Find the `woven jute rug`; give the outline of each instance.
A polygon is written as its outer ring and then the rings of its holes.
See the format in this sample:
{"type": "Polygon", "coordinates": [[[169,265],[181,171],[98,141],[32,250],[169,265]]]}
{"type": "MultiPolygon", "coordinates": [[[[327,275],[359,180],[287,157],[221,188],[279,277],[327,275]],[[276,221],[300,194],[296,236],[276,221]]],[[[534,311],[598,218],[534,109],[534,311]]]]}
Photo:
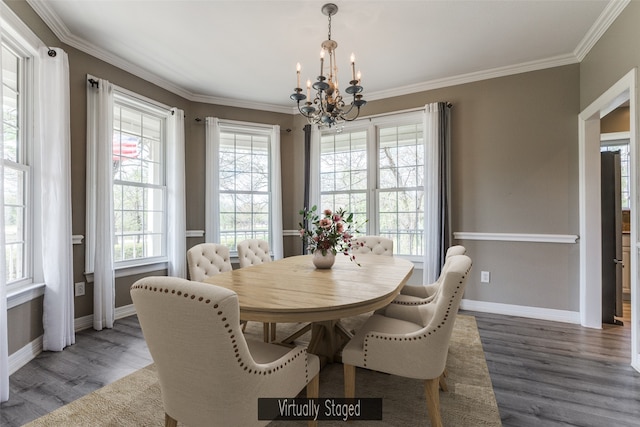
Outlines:
{"type": "MultiPolygon", "coordinates": [[[[164,414],[159,386],[154,366],[150,365],[121,379],[31,422],[29,427],[60,426],[70,427],[123,426],[132,427],[164,425],[164,414]]],[[[458,314],[452,336],[447,365],[448,369],[448,392],[440,392],[443,425],[450,427],[502,426],[482,346],[474,317],[458,314]]],[[[356,376],[356,393],[358,397],[375,397],[383,399],[383,421],[355,422],[359,425],[376,426],[429,426],[423,381],[358,369],[356,376]]],[[[334,363],[324,367],[320,374],[320,397],[343,397],[343,372],[341,363],[334,363]]],[[[250,322],[247,327],[246,335],[258,339],[262,338],[262,323],[250,322]]],[[[359,316],[343,320],[348,329],[356,329],[367,317],[359,316]]],[[[306,422],[279,421],[270,423],[270,427],[280,427],[307,426],[306,422]]],[[[278,336],[285,336],[300,325],[288,324],[278,324],[278,336]]],[[[347,425],[343,422],[327,421],[319,424],[328,426],[347,425]]],[[[310,337],[302,336],[300,342],[310,337]]]]}

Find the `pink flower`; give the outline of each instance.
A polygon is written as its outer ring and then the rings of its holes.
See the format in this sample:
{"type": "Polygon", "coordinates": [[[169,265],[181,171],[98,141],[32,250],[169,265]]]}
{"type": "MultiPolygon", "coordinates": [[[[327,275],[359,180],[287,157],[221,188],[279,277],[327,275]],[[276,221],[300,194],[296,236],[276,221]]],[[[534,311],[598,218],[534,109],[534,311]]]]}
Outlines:
{"type": "Polygon", "coordinates": [[[336,225],[336,230],[338,233],[342,233],[344,228],[344,224],[341,222],[337,222],[336,225]]]}
{"type": "Polygon", "coordinates": [[[331,227],[332,223],[333,223],[331,219],[329,218],[324,218],[319,221],[319,226],[326,229],[330,227],[331,227]]]}
{"type": "Polygon", "coordinates": [[[325,209],[323,213],[327,216],[328,216],[332,215],[332,211],[329,209],[325,209]]]}
{"type": "Polygon", "coordinates": [[[333,220],[334,222],[338,222],[342,220],[342,217],[338,214],[334,214],[333,216],[333,220]]]}

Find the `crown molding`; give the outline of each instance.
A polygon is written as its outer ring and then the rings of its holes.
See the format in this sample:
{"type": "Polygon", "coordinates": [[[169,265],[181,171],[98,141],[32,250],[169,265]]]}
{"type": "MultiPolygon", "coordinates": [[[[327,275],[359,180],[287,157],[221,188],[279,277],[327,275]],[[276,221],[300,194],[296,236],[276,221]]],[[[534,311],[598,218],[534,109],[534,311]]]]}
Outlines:
{"type": "Polygon", "coordinates": [[[196,94],[186,90],[140,67],[136,66],[109,52],[74,35],[70,31],[48,4],[43,0],[27,0],[28,3],[58,38],[61,42],[97,58],[156,85],[188,100],[195,102],[200,102],[227,106],[290,114],[292,109],[284,106],[234,99],[196,94]]]}
{"type": "MultiPolygon", "coordinates": [[[[579,63],[629,3],[631,0],[611,0],[572,54],[561,55],[548,58],[449,77],[368,93],[367,101],[379,100],[490,79],[572,64],[579,63]]],[[[140,67],[134,65],[72,34],[66,26],[44,0],[26,0],[29,4],[62,42],[165,89],[190,101],[288,114],[298,114],[298,109],[294,107],[198,94],[186,90],[140,67]]]]}
{"type": "MultiPolygon", "coordinates": [[[[188,99],[195,102],[199,102],[241,108],[275,112],[277,113],[292,114],[292,107],[266,103],[261,103],[244,100],[219,97],[195,94],[191,93],[188,99]]],[[[295,108],[294,113],[299,112],[295,108]]]]}
{"type": "Polygon", "coordinates": [[[474,82],[528,72],[578,63],[579,62],[573,54],[568,54],[507,66],[501,67],[448,77],[386,90],[373,92],[367,94],[367,101],[384,99],[404,95],[474,82]]]}
{"type": "Polygon", "coordinates": [[[631,0],[611,0],[607,5],[596,21],[589,30],[585,36],[578,45],[574,51],[575,56],[580,63],[583,60],[597,42],[625,8],[629,4],[631,0]]]}

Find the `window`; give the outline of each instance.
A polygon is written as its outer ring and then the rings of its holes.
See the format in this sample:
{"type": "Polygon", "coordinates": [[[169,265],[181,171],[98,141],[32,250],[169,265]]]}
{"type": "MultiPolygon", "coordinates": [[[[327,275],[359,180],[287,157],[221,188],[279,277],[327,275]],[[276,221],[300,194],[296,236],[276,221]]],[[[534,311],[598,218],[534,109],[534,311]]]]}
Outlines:
{"type": "Polygon", "coordinates": [[[235,251],[237,243],[247,239],[255,239],[270,240],[269,214],[271,205],[270,186],[270,134],[263,132],[252,132],[248,130],[232,130],[221,127],[219,154],[219,172],[220,192],[219,196],[220,216],[220,243],[235,251]]]}
{"type": "Polygon", "coordinates": [[[162,257],[166,255],[166,197],[167,192],[165,176],[166,111],[161,111],[152,106],[117,92],[114,97],[113,122],[113,191],[114,221],[114,263],[126,264],[149,258],[162,257]]]}
{"type": "Polygon", "coordinates": [[[367,130],[355,130],[351,132],[337,133],[333,132],[324,134],[321,139],[320,156],[320,179],[321,201],[320,211],[326,208],[337,209],[341,207],[354,214],[354,221],[358,223],[364,221],[368,216],[368,173],[367,130]]]}
{"type": "Polygon", "coordinates": [[[630,158],[629,141],[627,140],[624,142],[618,140],[614,141],[602,142],[601,151],[620,151],[621,175],[621,205],[622,209],[630,209],[630,170],[629,166],[630,162],[630,158]]]}
{"type": "Polygon", "coordinates": [[[378,199],[378,235],[390,238],[394,241],[394,252],[398,254],[411,255],[423,255],[424,215],[424,146],[422,138],[422,123],[399,126],[379,127],[377,135],[378,139],[379,184],[378,199]]]}
{"type": "Polygon", "coordinates": [[[3,183],[5,202],[5,230],[6,282],[9,286],[32,281],[32,272],[30,264],[32,246],[30,238],[32,226],[30,221],[32,204],[30,187],[31,171],[28,159],[29,149],[26,128],[27,97],[26,90],[27,60],[17,53],[16,49],[3,41],[2,46],[2,82],[3,104],[3,133],[4,149],[3,153],[4,175],[3,183]]]}
{"type": "Polygon", "coordinates": [[[391,238],[394,242],[394,254],[420,257],[424,251],[423,237],[424,231],[424,175],[425,161],[422,118],[418,115],[396,116],[393,121],[385,120],[374,121],[364,128],[355,125],[338,133],[334,130],[322,131],[320,150],[320,190],[321,208],[341,208],[354,212],[354,220],[361,222],[367,218],[367,230],[359,231],[391,238]]]}
{"type": "Polygon", "coordinates": [[[280,126],[217,119],[212,117],[206,117],[206,203],[205,238],[207,242],[223,244],[228,247],[232,255],[236,255],[238,243],[246,239],[259,239],[268,241],[274,259],[280,259],[283,255],[282,222],[282,207],[280,172],[280,126]]]}

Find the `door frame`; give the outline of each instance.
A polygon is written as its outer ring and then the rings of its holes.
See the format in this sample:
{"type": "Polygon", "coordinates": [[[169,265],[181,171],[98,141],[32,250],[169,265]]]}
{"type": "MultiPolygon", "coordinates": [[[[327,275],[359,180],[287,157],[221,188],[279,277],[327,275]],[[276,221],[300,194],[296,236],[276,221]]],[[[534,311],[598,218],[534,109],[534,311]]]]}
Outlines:
{"type": "Polygon", "coordinates": [[[602,252],[600,183],[600,119],[623,103],[629,100],[630,118],[630,187],[631,231],[630,236],[632,249],[631,254],[631,366],[640,372],[639,317],[638,266],[640,259],[640,246],[638,240],[638,226],[640,193],[636,187],[637,179],[640,163],[637,150],[637,70],[635,67],[581,112],[578,117],[579,133],[579,212],[580,234],[580,320],[583,327],[602,328],[602,272],[600,260],[602,252]]]}

